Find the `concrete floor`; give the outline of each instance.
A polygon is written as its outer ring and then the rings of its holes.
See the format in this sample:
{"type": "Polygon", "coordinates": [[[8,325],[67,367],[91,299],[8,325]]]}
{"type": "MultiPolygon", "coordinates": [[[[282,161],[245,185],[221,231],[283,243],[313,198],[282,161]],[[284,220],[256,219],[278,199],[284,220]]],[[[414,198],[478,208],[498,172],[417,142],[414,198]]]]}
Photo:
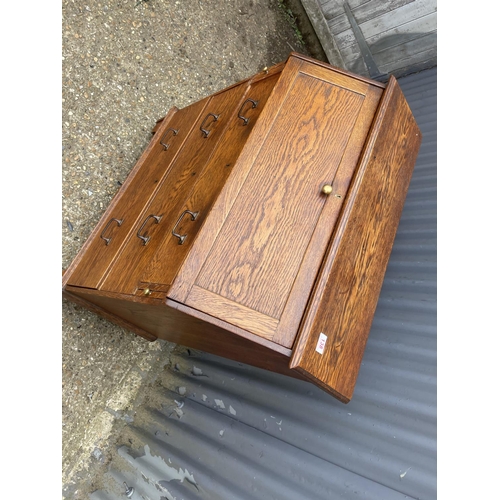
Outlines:
{"type": "MultiPolygon", "coordinates": [[[[325,60],[305,19],[300,17],[300,1],[286,5],[278,0],[121,0],[117,2],[62,0],[62,95],[63,99],[62,132],[62,266],[67,267],[76,255],[150,140],[152,127],[172,106],[183,107],[285,59],[292,50],[325,60]],[[292,7],[298,18],[298,27],[293,21],[288,6],[292,7]]],[[[102,461],[113,434],[112,429],[140,399],[140,390],[158,368],[168,364],[173,345],[162,341],[151,343],[71,303],[63,301],[62,330],[62,490],[75,491],[67,486],[92,470],[91,463],[102,461]]]]}

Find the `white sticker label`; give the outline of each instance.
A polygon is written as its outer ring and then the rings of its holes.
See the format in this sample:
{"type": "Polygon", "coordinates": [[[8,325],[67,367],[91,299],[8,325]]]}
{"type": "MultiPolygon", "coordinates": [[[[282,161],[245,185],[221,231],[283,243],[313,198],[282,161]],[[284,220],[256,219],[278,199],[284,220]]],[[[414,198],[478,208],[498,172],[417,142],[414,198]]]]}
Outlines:
{"type": "Polygon", "coordinates": [[[327,337],[324,333],[320,333],[316,348],[316,352],[323,354],[327,338],[327,337]]]}

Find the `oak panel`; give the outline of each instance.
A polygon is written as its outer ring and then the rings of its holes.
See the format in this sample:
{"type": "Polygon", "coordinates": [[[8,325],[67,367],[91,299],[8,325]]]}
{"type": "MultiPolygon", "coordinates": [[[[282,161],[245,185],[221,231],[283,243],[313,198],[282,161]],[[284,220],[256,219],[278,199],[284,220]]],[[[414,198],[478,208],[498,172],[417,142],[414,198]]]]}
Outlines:
{"type": "Polygon", "coordinates": [[[210,213],[212,206],[225,183],[274,87],[279,76],[276,74],[259,80],[250,84],[246,92],[241,98],[232,115],[229,119],[229,125],[214,151],[207,165],[197,181],[190,195],[185,201],[178,214],[188,210],[199,214],[194,221],[188,215],[181,220],[177,228],[178,234],[187,235],[182,245],[176,237],[168,237],[163,240],[144,273],[141,277],[141,288],[147,284],[171,284],[176,275],[179,268],[190,250],[200,228],[210,213]],[[253,102],[257,102],[257,106],[253,107],[253,102]]]}
{"type": "Polygon", "coordinates": [[[275,332],[273,340],[279,344],[288,347],[293,346],[302,316],[308,301],[313,283],[324,257],[329,241],[334,230],[362,150],[380,100],[382,90],[374,86],[367,89],[364,101],[340,164],[332,183],[332,193],[327,199],[299,269],[292,289],[282,313],[278,327],[275,332]]]}
{"type": "Polygon", "coordinates": [[[344,402],[351,399],[377,302],[421,140],[421,134],[395,79],[391,77],[378,112],[362,158],[348,196],[326,259],[317,281],[297,339],[290,365],[344,402]],[[327,337],[322,354],[317,348],[319,337],[322,332],[327,337]]]}
{"type": "Polygon", "coordinates": [[[363,101],[363,97],[331,84],[305,75],[299,74],[277,119],[261,150],[247,179],[196,281],[197,286],[273,318],[279,319],[326,199],[320,190],[323,184],[332,182],[363,101]],[[302,98],[306,90],[311,100],[302,98]]]}
{"type": "Polygon", "coordinates": [[[220,318],[231,324],[242,327],[246,330],[267,339],[272,340],[279,322],[278,320],[267,315],[246,307],[239,303],[228,299],[198,286],[193,286],[186,302],[186,304],[208,313],[212,316],[220,318]]]}
{"type": "MultiPolygon", "coordinates": [[[[208,162],[215,146],[222,136],[236,105],[245,91],[245,86],[239,86],[211,98],[195,123],[191,133],[151,201],[143,206],[143,211],[121,253],[104,281],[99,285],[99,289],[127,293],[134,293],[141,276],[164,238],[172,236],[171,232],[181,212],[182,207],[208,162]],[[140,234],[149,240],[146,244],[136,235],[144,224],[140,234]],[[215,122],[209,112],[220,116],[215,122]],[[210,131],[206,138],[200,128],[210,131]],[[161,217],[158,222],[152,216],[161,217]]],[[[168,258],[167,264],[176,267],[180,264],[168,258]]]]}
{"type": "Polygon", "coordinates": [[[181,110],[172,109],[159,127],[155,135],[105,213],[82,249],[78,259],[74,261],[69,280],[70,284],[92,288],[96,288],[120,252],[148,200],[152,197],[170,168],[171,164],[190,132],[192,125],[197,119],[208,100],[203,100],[181,110]],[[177,131],[175,137],[172,132],[167,133],[169,146],[167,150],[161,144],[163,137],[171,128],[177,131]],[[108,245],[103,237],[109,239],[108,245]]]}
{"type": "Polygon", "coordinates": [[[168,293],[168,297],[180,303],[185,302],[210,249],[215,241],[250,171],[254,161],[267,137],[287,95],[290,86],[296,78],[298,69],[302,66],[302,62],[299,58],[291,57],[287,61],[272,93],[270,104],[263,109],[240,155],[210,212],[210,216],[205,222],[196,241],[178,273],[168,293]]]}

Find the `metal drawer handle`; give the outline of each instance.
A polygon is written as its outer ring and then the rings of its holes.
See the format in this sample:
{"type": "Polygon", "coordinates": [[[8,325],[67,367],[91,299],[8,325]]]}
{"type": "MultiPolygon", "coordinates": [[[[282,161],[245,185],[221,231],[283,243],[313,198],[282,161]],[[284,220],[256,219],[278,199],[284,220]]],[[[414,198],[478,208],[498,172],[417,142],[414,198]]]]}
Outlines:
{"type": "Polygon", "coordinates": [[[179,133],[178,132],[180,131],[172,128],[169,128],[164,134],[161,139],[160,142],[160,143],[164,148],[165,152],[169,147],[170,145],[169,143],[165,143],[163,142],[165,138],[170,131],[172,131],[174,137],[175,136],[179,133]]]}
{"type": "Polygon", "coordinates": [[[258,103],[259,102],[252,99],[248,98],[250,99],[245,100],[242,105],[240,109],[238,114],[238,118],[243,120],[243,125],[247,125],[250,119],[243,116],[242,115],[243,107],[244,107],[246,103],[251,102],[252,104],[251,108],[248,109],[253,109],[257,107],[258,103]]]}
{"type": "Polygon", "coordinates": [[[116,222],[118,226],[121,226],[122,222],[123,224],[123,219],[119,220],[120,219],[112,218],[107,224],[103,230],[100,236],[105,242],[106,245],[110,245],[109,244],[112,238],[111,237],[107,238],[104,235],[108,228],[112,222],[116,222]]]}
{"type": "Polygon", "coordinates": [[[210,131],[203,127],[205,126],[206,127],[205,123],[211,116],[213,119],[213,121],[209,123],[211,123],[216,122],[218,119],[220,115],[212,114],[214,113],[209,113],[205,118],[202,123],[200,127],[200,131],[201,130],[204,137],[205,138],[207,138],[210,132],[210,131]]]}
{"type": "Polygon", "coordinates": [[[189,214],[191,215],[191,219],[192,221],[196,220],[197,216],[198,216],[199,212],[192,212],[188,210],[185,210],[180,216],[173,228],[172,232],[173,236],[179,238],[179,245],[183,244],[187,236],[187,234],[181,235],[177,233],[176,232],[177,227],[183,218],[185,214],[189,214]]]}
{"type": "Polygon", "coordinates": [[[149,215],[144,221],[137,233],[137,237],[141,239],[143,241],[143,245],[146,245],[150,239],[150,236],[145,236],[140,234],[143,229],[148,221],[152,218],[155,219],[157,225],[159,223],[162,217],[163,216],[149,215]]]}

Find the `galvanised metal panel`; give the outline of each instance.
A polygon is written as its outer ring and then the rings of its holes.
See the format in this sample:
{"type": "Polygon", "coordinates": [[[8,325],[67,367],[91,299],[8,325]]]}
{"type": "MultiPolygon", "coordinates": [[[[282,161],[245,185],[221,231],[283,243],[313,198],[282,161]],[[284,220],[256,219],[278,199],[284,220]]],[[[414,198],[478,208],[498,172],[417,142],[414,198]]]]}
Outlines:
{"type": "Polygon", "coordinates": [[[173,352],[171,365],[160,374],[147,399],[152,403],[138,407],[120,434],[116,454],[107,466],[102,487],[91,495],[92,500],[125,499],[126,484],[131,499],[240,499],[244,500],[281,499],[293,500],[350,499],[390,500],[407,498],[436,499],[436,205],[436,102],[437,72],[435,68],[398,80],[422,131],[423,141],[393,249],[353,399],[348,405],[342,404],[313,385],[213,356],[179,347],[173,352]]]}

